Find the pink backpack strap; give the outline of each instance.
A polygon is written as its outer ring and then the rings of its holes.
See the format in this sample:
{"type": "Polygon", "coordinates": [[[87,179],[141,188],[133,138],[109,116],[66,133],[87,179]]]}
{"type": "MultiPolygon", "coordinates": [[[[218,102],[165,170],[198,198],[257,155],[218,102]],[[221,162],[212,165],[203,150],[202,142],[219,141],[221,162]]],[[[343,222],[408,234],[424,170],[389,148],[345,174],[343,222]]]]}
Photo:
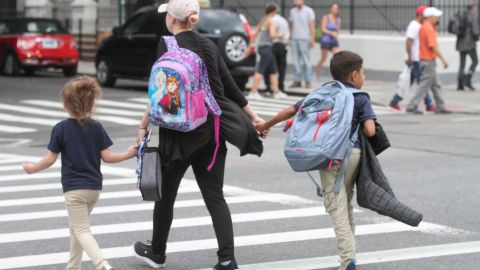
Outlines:
{"type": "Polygon", "coordinates": [[[215,116],[214,121],[214,130],[215,142],[216,144],[214,153],[213,158],[210,164],[207,169],[210,172],[212,168],[215,163],[217,154],[219,149],[220,143],[220,116],[215,116]]]}
{"type": "Polygon", "coordinates": [[[173,36],[162,36],[166,44],[168,52],[169,51],[175,51],[179,50],[179,46],[175,37],[173,36]]]}

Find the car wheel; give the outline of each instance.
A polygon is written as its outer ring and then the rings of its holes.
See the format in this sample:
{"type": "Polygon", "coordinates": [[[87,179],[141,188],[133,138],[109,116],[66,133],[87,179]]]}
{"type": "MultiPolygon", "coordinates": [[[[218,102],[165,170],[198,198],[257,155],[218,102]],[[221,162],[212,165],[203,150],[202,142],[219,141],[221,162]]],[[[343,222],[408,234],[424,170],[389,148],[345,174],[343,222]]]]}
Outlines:
{"type": "Polygon", "coordinates": [[[77,74],[77,65],[73,66],[63,68],[63,74],[67,77],[71,77],[77,74]]]}
{"type": "Polygon", "coordinates": [[[245,76],[241,77],[234,77],[234,80],[237,85],[240,89],[240,90],[245,91],[246,89],[246,85],[248,82],[249,78],[248,76],[245,76]]]}
{"type": "Polygon", "coordinates": [[[5,57],[4,66],[4,73],[10,76],[18,76],[20,73],[20,65],[15,55],[11,53],[10,53],[5,57]]]}
{"type": "Polygon", "coordinates": [[[248,49],[248,40],[246,36],[242,33],[238,32],[234,32],[221,38],[218,42],[218,46],[221,52],[222,56],[225,61],[229,66],[233,65],[237,65],[244,61],[246,57],[246,53],[248,49]]]}
{"type": "Polygon", "coordinates": [[[112,86],[115,84],[116,78],[112,76],[110,67],[106,59],[101,59],[98,61],[97,68],[97,74],[96,72],[97,81],[103,86],[112,86]]]}

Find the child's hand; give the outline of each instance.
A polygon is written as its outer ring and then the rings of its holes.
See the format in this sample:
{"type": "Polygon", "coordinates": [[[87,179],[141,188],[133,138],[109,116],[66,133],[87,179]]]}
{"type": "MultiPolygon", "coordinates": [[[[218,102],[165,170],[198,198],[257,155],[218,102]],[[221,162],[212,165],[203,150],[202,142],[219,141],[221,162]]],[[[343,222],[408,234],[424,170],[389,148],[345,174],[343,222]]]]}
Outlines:
{"type": "Polygon", "coordinates": [[[23,163],[22,165],[24,170],[27,174],[31,174],[35,172],[34,169],[34,164],[32,163],[23,163]]]}
{"type": "Polygon", "coordinates": [[[132,158],[136,156],[139,145],[140,144],[136,144],[132,146],[130,146],[127,150],[127,152],[130,158],[132,158]]]}
{"type": "Polygon", "coordinates": [[[257,123],[255,126],[257,130],[257,131],[262,138],[266,138],[266,137],[268,134],[269,130],[266,125],[265,122],[260,122],[262,123],[257,123]]]}

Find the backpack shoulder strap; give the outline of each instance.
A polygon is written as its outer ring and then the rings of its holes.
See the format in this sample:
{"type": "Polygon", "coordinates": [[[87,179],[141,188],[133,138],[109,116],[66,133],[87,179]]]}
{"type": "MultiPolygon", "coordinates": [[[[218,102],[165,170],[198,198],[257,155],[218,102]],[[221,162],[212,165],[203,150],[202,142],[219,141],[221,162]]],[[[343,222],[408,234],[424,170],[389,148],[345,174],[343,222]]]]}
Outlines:
{"type": "Polygon", "coordinates": [[[174,36],[164,36],[161,38],[163,38],[166,44],[168,52],[169,51],[177,51],[179,48],[178,42],[174,36]]]}

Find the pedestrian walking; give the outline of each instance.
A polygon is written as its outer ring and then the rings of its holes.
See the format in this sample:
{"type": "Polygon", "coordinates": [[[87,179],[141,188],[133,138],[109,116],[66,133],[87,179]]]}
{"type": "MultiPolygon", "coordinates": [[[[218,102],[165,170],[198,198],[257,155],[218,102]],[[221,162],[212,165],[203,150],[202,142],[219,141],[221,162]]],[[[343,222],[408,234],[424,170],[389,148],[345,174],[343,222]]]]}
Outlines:
{"type": "Polygon", "coordinates": [[[112,270],[113,268],[105,259],[96,241],[90,232],[89,216],[98,200],[102,187],[102,174],[100,170],[101,160],[108,163],[115,163],[135,157],[137,145],[129,147],[125,152],[113,152],[108,149],[113,143],[100,123],[91,118],[93,108],[95,101],[100,95],[101,88],[93,78],[82,76],[68,81],[61,92],[61,96],[65,110],[69,113],[69,118],[58,123],[52,129],[50,141],[47,147],[48,153],[36,163],[24,163],[23,168],[28,173],[35,173],[53,165],[61,152],[61,181],[69,220],[70,236],[70,256],[66,270],[77,270],[81,268],[83,250],[87,253],[97,270],[112,270]]]}
{"type": "MultiPolygon", "coordinates": [[[[253,123],[259,123],[263,121],[253,110],[243,94],[234,81],[216,45],[212,41],[192,30],[199,22],[200,9],[197,0],[171,0],[168,4],[164,4],[159,7],[159,13],[167,12],[166,20],[167,28],[174,36],[175,44],[198,55],[205,65],[206,70],[202,71],[201,78],[208,72],[208,82],[215,101],[221,109],[219,132],[213,132],[217,121],[209,115],[205,123],[188,132],[184,132],[160,127],[158,151],[161,160],[162,190],[162,198],[155,202],[153,213],[153,228],[151,244],[137,241],[132,245],[135,256],[155,268],[162,268],[166,266],[166,257],[167,241],[173,218],[174,205],[178,189],[181,181],[188,168],[192,167],[198,185],[211,217],[218,244],[218,262],[213,268],[217,270],[230,270],[238,268],[234,253],[234,239],[231,215],[223,193],[225,162],[227,151],[225,140],[239,148],[241,155],[250,154],[262,155],[263,147],[253,123]],[[216,152],[215,163],[211,163],[212,157],[216,152]],[[216,134],[220,135],[219,141],[216,141],[216,134]],[[215,145],[219,145],[218,152],[215,145]]],[[[150,106],[148,106],[140,123],[137,141],[141,140],[148,133],[150,106]]],[[[166,40],[161,38],[158,45],[158,57],[163,56],[168,50],[166,40]]]]}
{"type": "MultiPolygon", "coordinates": [[[[337,193],[334,188],[337,176],[341,169],[341,164],[335,164],[325,169],[320,170],[321,183],[324,194],[324,202],[326,210],[331,217],[336,237],[337,245],[340,255],[340,264],[339,270],[356,270],[356,265],[355,255],[356,251],[354,233],[355,235],[355,226],[353,214],[352,200],[354,193],[354,187],[355,181],[358,171],[361,153],[359,140],[357,140],[349,157],[348,166],[345,171],[344,181],[337,193]]],[[[363,59],[358,55],[352,52],[347,51],[343,51],[333,55],[330,64],[330,69],[333,79],[342,82],[345,86],[350,88],[361,89],[365,78],[363,64],[363,59]]],[[[367,95],[360,93],[354,95],[354,104],[350,138],[352,138],[357,130],[364,133],[366,137],[371,137],[375,135],[375,122],[376,116],[367,95]]],[[[298,112],[303,103],[303,99],[292,106],[289,106],[267,121],[256,125],[258,132],[263,133],[276,124],[292,117],[298,112]]]]}
{"type": "Polygon", "coordinates": [[[420,59],[420,68],[421,72],[419,84],[414,86],[416,90],[414,97],[410,101],[407,107],[407,113],[423,114],[423,112],[417,109],[420,102],[430,90],[432,91],[435,101],[436,108],[434,113],[452,113],[445,108],[444,101],[441,90],[441,84],[436,69],[436,61],[437,57],[440,59],[445,69],[448,68],[448,64],[440,52],[438,44],[435,26],[443,12],[434,7],[430,7],[425,9],[423,13],[424,21],[420,29],[419,36],[420,51],[419,55],[420,59]]]}
{"type": "MultiPolygon", "coordinates": [[[[289,23],[284,17],[279,14],[280,9],[277,4],[277,14],[274,15],[273,20],[277,33],[283,35],[283,38],[279,38],[273,39],[273,44],[272,51],[276,61],[278,70],[278,85],[281,92],[285,93],[285,86],[284,84],[287,67],[287,55],[288,51],[287,48],[290,37],[289,23]]],[[[271,85],[270,78],[269,74],[264,73],[264,78],[267,90],[271,91],[271,85]]]]}
{"type": "Polygon", "coordinates": [[[475,90],[472,84],[472,76],[474,75],[476,67],[478,63],[478,57],[476,49],[476,44],[480,35],[480,28],[478,14],[478,7],[473,1],[467,5],[467,10],[458,18],[464,21],[464,26],[461,33],[457,34],[456,49],[460,55],[460,64],[458,74],[458,83],[457,90],[464,90],[464,85],[471,90],[475,90]],[[466,57],[469,56],[471,60],[471,64],[466,73],[465,74],[466,57]]]}
{"type": "MultiPolygon", "coordinates": [[[[397,90],[395,94],[390,102],[390,107],[396,110],[401,110],[399,104],[405,95],[407,90],[410,89],[413,84],[418,84],[420,81],[421,70],[420,69],[420,60],[419,53],[420,49],[419,42],[419,35],[420,29],[424,19],[423,12],[429,6],[419,6],[416,10],[416,18],[409,23],[406,30],[406,56],[405,63],[409,69],[410,73],[409,87],[404,86],[402,81],[397,84],[397,90]]],[[[429,94],[427,93],[424,99],[424,102],[426,106],[426,110],[429,112],[435,112],[435,107],[429,94]]]]}
{"type": "Polygon", "coordinates": [[[338,4],[335,3],[331,5],[329,13],[323,16],[321,23],[322,36],[320,41],[321,45],[321,58],[318,63],[316,67],[316,71],[315,73],[318,80],[322,69],[322,67],[328,56],[328,52],[330,51],[334,54],[340,51],[338,37],[340,33],[341,27],[341,21],[339,12],[340,10],[338,4]]]}
{"type": "Polygon", "coordinates": [[[305,88],[311,88],[312,76],[312,64],[309,50],[314,48],[315,40],[314,42],[315,34],[315,14],[312,8],[304,4],[304,0],[294,0],[294,6],[290,11],[289,21],[290,25],[292,53],[294,64],[294,73],[293,84],[289,87],[294,88],[302,87],[302,75],[305,80],[305,88]]]}
{"type": "MultiPolygon", "coordinates": [[[[273,97],[277,99],[286,97],[286,93],[280,92],[278,84],[278,73],[277,63],[273,51],[273,39],[283,39],[284,35],[278,32],[273,19],[277,12],[277,4],[268,4],[265,9],[265,14],[257,26],[255,31],[254,40],[258,39],[258,52],[260,55],[260,60],[256,67],[256,71],[254,76],[252,88],[250,93],[248,96],[249,99],[262,99],[263,97],[257,92],[263,75],[267,75],[270,80],[271,88],[273,91],[273,97]]],[[[254,41],[249,46],[254,47],[254,41]]]]}

